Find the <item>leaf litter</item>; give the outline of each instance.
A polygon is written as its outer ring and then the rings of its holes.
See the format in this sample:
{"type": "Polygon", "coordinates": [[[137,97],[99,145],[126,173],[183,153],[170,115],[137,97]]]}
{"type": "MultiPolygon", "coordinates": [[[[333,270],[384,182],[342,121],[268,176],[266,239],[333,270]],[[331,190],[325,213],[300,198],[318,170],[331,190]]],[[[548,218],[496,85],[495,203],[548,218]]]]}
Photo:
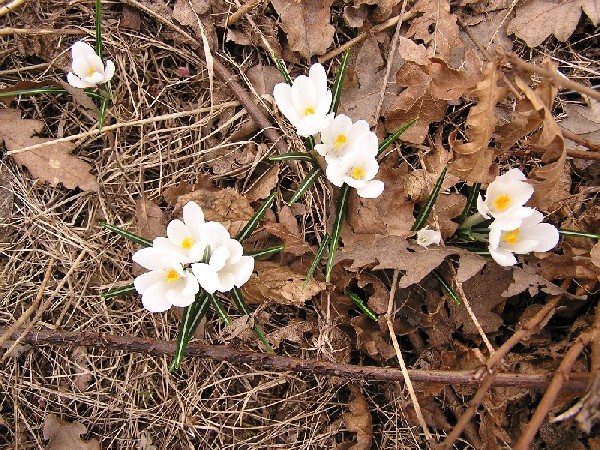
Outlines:
{"type": "MultiPolygon", "coordinates": [[[[597,100],[558,90],[552,80],[515,70],[487,44],[496,40],[528,57],[524,44],[561,62],[559,71],[592,85],[596,73],[591,29],[599,21],[590,1],[552,3],[542,0],[521,3],[465,1],[459,4],[421,0],[409,6],[392,56],[393,18],[400,13],[401,1],[301,2],[279,0],[256,5],[227,30],[223,23],[238,7],[211,1],[127,1],[123,11],[103,9],[105,52],[118,63],[109,120],[116,124],[206,107],[206,112],[115,129],[91,140],[45,143],[93,129],[97,114],[86,95],[4,98],[1,117],[0,266],[3,275],[2,326],[9,326],[32,303],[50,257],[61,262],[52,271],[43,299],[59,291],[37,326],[171,339],[178,333],[175,316],[141,313],[138,297],[101,299],[98,294],[133,275],[128,256],[138,248],[96,227],[104,219],[149,238],[164,234],[164,225],[191,199],[201,204],[208,220],[222,221],[234,235],[275,188],[280,197],[245,246],[248,250],[283,244],[286,250],[258,264],[243,294],[259,310],[250,317],[233,316],[236,326],[229,331],[213,316],[206,317],[195,336],[204,343],[258,348],[248,324],[260,321],[278,354],[364,365],[397,365],[384,317],[393,291],[393,325],[410,368],[456,371],[479,368],[489,355],[466,308],[451,301],[433,271],[455,288],[459,282],[481,329],[498,347],[554,295],[563,297],[555,317],[544,322],[542,330],[506,356],[502,370],[528,373],[555,371],[576,335],[587,328],[600,276],[599,245],[590,239],[565,238],[557,252],[525,256],[522,266],[507,269],[451,243],[470,183],[487,182],[512,167],[521,167],[537,187],[531,204],[549,214],[553,224],[590,233],[600,233],[593,162],[568,158],[569,147],[592,152],[584,142],[598,143],[597,100]],[[256,102],[269,110],[273,85],[281,81],[267,54],[274,50],[295,75],[311,62],[385,21],[391,22],[354,45],[340,109],[354,120],[366,118],[381,138],[415,117],[419,118],[380,162],[386,190],[377,202],[352,196],[330,285],[325,283],[320,269],[305,287],[304,277],[332,214],[333,191],[321,181],[292,209],[282,202],[306,172],[301,165],[265,161],[274,148],[241,105],[211,113],[210,106],[238,100],[195,52],[204,39],[216,59],[225,57],[238,74],[246,74],[256,102]],[[412,243],[411,224],[445,165],[451,168],[428,223],[440,228],[448,246],[422,248],[412,243]],[[368,319],[345,294],[349,290],[364,300],[379,320],[368,319]],[[59,290],[59,283],[83,248],[89,255],[59,290]],[[569,44],[580,59],[566,62],[554,37],[569,44]],[[177,32],[175,25],[195,38],[195,46],[177,32]],[[381,86],[391,57],[389,84],[381,86]],[[399,271],[399,286],[390,286],[394,271],[399,271]],[[39,144],[47,146],[20,153],[21,148],[39,144]],[[584,139],[569,140],[564,129],[584,139]]],[[[1,372],[20,393],[4,395],[2,415],[11,430],[10,444],[26,447],[34,442],[47,448],[121,448],[124,441],[141,448],[165,448],[172,445],[200,448],[420,448],[419,424],[403,388],[389,383],[349,384],[335,377],[282,374],[211,361],[186,360],[179,373],[168,373],[161,359],[137,353],[32,346],[1,372]],[[27,380],[17,365],[29,368],[27,380]]],[[[491,448],[515,444],[539,397],[533,389],[493,388],[466,437],[476,449],[478,438],[491,448]]],[[[69,62],[50,38],[24,34],[0,44],[4,56],[0,92],[30,78],[36,87],[62,78],[69,62]],[[24,70],[33,54],[48,70],[24,70]]],[[[475,391],[473,386],[417,385],[419,401],[431,428],[446,435],[475,391]],[[460,397],[458,408],[448,399],[460,397]]],[[[44,24],[30,4],[10,12],[10,27],[72,29],[75,16],[80,26],[93,31],[93,2],[77,2],[68,16],[50,4],[42,6],[54,19],[44,24]]],[[[591,447],[597,437],[589,433],[597,416],[597,398],[584,396],[577,424],[545,425],[536,445],[568,441],[591,447]]],[[[559,406],[565,410],[579,398],[567,394],[559,406]]],[[[302,148],[302,144],[282,133],[289,148],[302,148]]],[[[326,62],[331,79],[339,62],[326,62]]],[[[599,360],[593,348],[588,356],[594,368],[599,360]]],[[[589,370],[581,357],[575,370],[589,370]]]]}

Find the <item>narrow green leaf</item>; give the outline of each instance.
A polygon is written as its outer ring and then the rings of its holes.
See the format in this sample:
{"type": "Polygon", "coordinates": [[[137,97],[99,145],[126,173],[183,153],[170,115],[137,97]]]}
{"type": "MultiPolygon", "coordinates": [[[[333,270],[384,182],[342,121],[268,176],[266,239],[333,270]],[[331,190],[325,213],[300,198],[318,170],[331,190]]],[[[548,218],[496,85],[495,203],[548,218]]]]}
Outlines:
{"type": "Polygon", "coordinates": [[[330,239],[329,235],[325,234],[322,238],[321,243],[313,260],[310,268],[306,276],[305,281],[303,285],[303,290],[313,277],[314,273],[322,259],[325,249],[329,243],[330,239]]]}
{"type": "Polygon", "coordinates": [[[332,230],[331,239],[329,245],[329,253],[326,265],[326,272],[325,276],[326,282],[330,281],[331,272],[333,267],[333,264],[339,243],[339,238],[347,207],[348,199],[350,190],[350,186],[344,183],[340,191],[340,195],[337,201],[336,214],[332,230]]]}
{"type": "Polygon", "coordinates": [[[336,76],[332,90],[332,103],[329,112],[337,113],[340,101],[342,90],[344,80],[349,60],[350,50],[348,47],[343,54],[341,63],[336,76]]]}
{"type": "Polygon", "coordinates": [[[439,177],[435,184],[433,189],[426,202],[421,209],[412,227],[411,226],[411,231],[417,231],[421,229],[425,224],[432,210],[435,203],[440,190],[447,171],[447,167],[445,167],[439,177]]]}
{"type": "Polygon", "coordinates": [[[271,57],[275,63],[278,69],[282,75],[284,79],[287,84],[292,85],[293,83],[289,74],[282,60],[281,60],[276,56],[272,53],[271,57]]]}
{"type": "Polygon", "coordinates": [[[216,296],[212,294],[209,294],[209,299],[211,304],[221,319],[225,324],[227,326],[231,326],[232,322],[227,312],[216,296]]]}
{"type": "Polygon", "coordinates": [[[235,239],[241,242],[250,236],[264,216],[266,212],[272,205],[277,195],[277,191],[274,191],[265,201],[250,220],[238,234],[235,239]]]}
{"type": "Polygon", "coordinates": [[[378,155],[385,151],[395,140],[411,126],[418,120],[418,118],[414,118],[402,126],[395,132],[386,138],[380,145],[378,151],[378,155]]]}
{"type": "Polygon", "coordinates": [[[431,272],[451,298],[454,302],[455,304],[460,305],[461,301],[457,295],[453,290],[450,285],[448,285],[441,275],[435,270],[431,272]]]}
{"type": "Polygon", "coordinates": [[[291,152],[286,154],[278,155],[274,155],[268,158],[271,161],[283,161],[294,160],[310,162],[314,162],[313,157],[309,153],[303,152],[291,152]]]}
{"type": "MultiPolygon", "coordinates": [[[[239,312],[243,315],[250,315],[251,311],[244,299],[242,293],[240,289],[235,286],[230,292],[231,297],[236,305],[239,312]]],[[[255,333],[258,338],[264,345],[268,352],[274,353],[273,349],[266,338],[259,324],[255,322],[253,329],[255,333]]]]}
{"type": "Polygon", "coordinates": [[[98,128],[101,132],[104,125],[106,117],[107,107],[108,103],[108,99],[104,97],[103,97],[101,101],[99,111],[100,115],[99,116],[98,128]]]}
{"type": "Polygon", "coordinates": [[[121,296],[129,295],[135,293],[136,291],[134,284],[130,284],[125,286],[124,286],[110,290],[109,291],[102,294],[101,293],[101,297],[106,299],[121,296]]]}
{"type": "Polygon", "coordinates": [[[125,230],[115,225],[110,224],[105,222],[100,222],[101,226],[119,235],[124,237],[129,240],[145,247],[151,247],[153,242],[138,235],[125,230]]]}
{"type": "Polygon", "coordinates": [[[292,205],[302,197],[312,186],[323,172],[321,168],[317,165],[308,172],[308,173],[304,179],[300,184],[291,199],[289,200],[288,205],[292,205]]]}
{"type": "Polygon", "coordinates": [[[63,94],[68,92],[64,89],[56,87],[48,86],[49,87],[44,87],[27,89],[23,89],[10,91],[6,91],[0,92],[0,97],[10,97],[24,95],[52,94],[63,94]]]}
{"type": "Polygon", "coordinates": [[[460,216],[456,219],[457,223],[462,224],[466,219],[469,215],[471,210],[475,204],[477,200],[481,187],[481,183],[475,183],[469,188],[469,192],[466,204],[460,216]]]}
{"type": "Polygon", "coordinates": [[[102,13],[101,8],[101,0],[96,0],[95,11],[95,38],[96,52],[98,56],[102,59],[103,55],[102,54],[102,47],[101,24],[102,13]]]}
{"type": "Polygon", "coordinates": [[[255,250],[244,252],[244,255],[253,257],[256,259],[261,259],[267,258],[281,251],[285,248],[282,244],[278,246],[270,247],[262,249],[255,250]]]}
{"type": "Polygon", "coordinates": [[[560,229],[558,231],[560,235],[567,236],[572,236],[576,237],[589,238],[593,239],[600,240],[600,235],[598,234],[583,232],[578,231],[574,230],[560,229]]]}
{"type": "Polygon", "coordinates": [[[315,141],[313,137],[311,136],[310,136],[305,139],[305,146],[309,152],[310,151],[313,150],[315,146],[315,141]]]}
{"type": "Polygon", "coordinates": [[[171,371],[179,367],[188,343],[201,320],[205,315],[210,304],[209,295],[202,289],[196,296],[195,301],[190,305],[184,308],[179,330],[174,357],[169,369],[171,371]]]}
{"type": "Polygon", "coordinates": [[[359,310],[370,319],[377,322],[378,320],[377,316],[368,306],[362,299],[355,294],[349,291],[346,291],[346,295],[350,298],[359,310]]]}

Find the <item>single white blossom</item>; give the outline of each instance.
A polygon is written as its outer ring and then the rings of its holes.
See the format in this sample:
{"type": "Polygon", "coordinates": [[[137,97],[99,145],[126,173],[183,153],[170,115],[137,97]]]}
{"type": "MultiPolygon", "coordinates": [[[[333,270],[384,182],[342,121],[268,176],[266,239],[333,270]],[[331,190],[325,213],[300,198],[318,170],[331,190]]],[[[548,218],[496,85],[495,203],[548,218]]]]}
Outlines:
{"type": "Polygon", "coordinates": [[[437,230],[430,229],[426,227],[419,230],[416,235],[416,240],[417,244],[425,248],[426,248],[430,245],[438,245],[441,241],[441,232],[437,230]]]}
{"type": "Polygon", "coordinates": [[[521,208],[529,199],[533,193],[534,189],[531,185],[526,182],[526,177],[518,168],[514,168],[502,175],[497,177],[488,187],[486,194],[485,201],[480,195],[477,200],[477,208],[479,213],[486,218],[492,217],[497,218],[510,215],[518,219],[523,218],[522,214],[527,214],[529,213],[521,208]]]}
{"type": "Polygon", "coordinates": [[[535,209],[522,207],[525,211],[521,212],[529,214],[521,219],[519,225],[515,227],[514,217],[502,218],[498,218],[490,225],[489,242],[489,250],[492,257],[498,264],[505,267],[514,265],[518,262],[513,254],[526,254],[532,252],[543,252],[548,251],[555,247],[559,240],[559,234],[557,228],[550,224],[542,222],[544,215],[535,209]]]}
{"type": "Polygon", "coordinates": [[[105,65],[92,47],[88,44],[82,41],[78,41],[71,47],[72,57],[72,72],[67,73],[67,79],[70,84],[77,88],[90,88],[109,81],[113,76],[115,72],[115,68],[114,64],[111,60],[107,60],[105,65]]]}
{"type": "Polygon", "coordinates": [[[356,189],[359,196],[365,198],[376,198],[384,191],[384,183],[379,180],[373,180],[379,170],[379,166],[376,157],[378,149],[378,143],[376,135],[371,132],[367,132],[360,135],[343,158],[332,160],[327,164],[326,175],[333,185],[340,187],[345,183],[356,189]]]}
{"type": "Polygon", "coordinates": [[[362,119],[354,123],[347,115],[340,114],[333,119],[326,128],[322,130],[320,135],[321,143],[316,145],[315,149],[320,155],[324,156],[327,162],[343,157],[352,147],[354,143],[361,135],[370,132],[368,123],[362,119]]]}
{"type": "Polygon", "coordinates": [[[207,222],[204,228],[205,236],[208,252],[208,260],[201,263],[196,263],[191,265],[192,270],[202,288],[211,294],[216,291],[227,292],[236,287],[240,287],[250,279],[254,266],[254,258],[250,256],[244,256],[242,246],[236,239],[231,239],[229,233],[222,224],[215,222],[207,222]]]}
{"type": "Polygon", "coordinates": [[[207,244],[204,240],[205,233],[204,229],[205,225],[203,212],[200,206],[191,200],[183,208],[183,221],[176,219],[171,221],[167,227],[167,237],[157,237],[153,242],[153,247],[171,254],[183,264],[201,261],[207,244]]]}
{"type": "Polygon", "coordinates": [[[301,75],[296,78],[291,86],[286,83],[280,83],[275,86],[273,94],[278,107],[286,118],[295,126],[299,135],[305,137],[314,135],[325,129],[333,118],[333,114],[328,114],[332,101],[332,92],[327,87],[327,75],[322,65],[317,63],[310,67],[309,76],[301,75]]]}
{"type": "Polygon", "coordinates": [[[199,289],[199,283],[192,273],[184,268],[177,258],[172,257],[172,255],[156,248],[148,247],[138,251],[131,257],[134,261],[150,271],[138,276],[134,281],[135,288],[142,296],[143,307],[152,312],[163,312],[174,306],[184,307],[192,304],[199,289]]]}

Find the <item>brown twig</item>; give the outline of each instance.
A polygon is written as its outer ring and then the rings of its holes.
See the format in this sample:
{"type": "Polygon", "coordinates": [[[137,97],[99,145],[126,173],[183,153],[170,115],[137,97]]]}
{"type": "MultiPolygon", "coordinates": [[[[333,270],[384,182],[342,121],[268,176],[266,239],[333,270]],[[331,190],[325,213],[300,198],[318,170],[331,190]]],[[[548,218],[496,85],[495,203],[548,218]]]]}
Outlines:
{"type": "Polygon", "coordinates": [[[580,145],[587,147],[590,151],[600,152],[600,143],[594,142],[584,138],[562,127],[561,126],[561,131],[564,137],[580,145]]]}
{"type": "MultiPolygon", "coordinates": [[[[567,156],[575,158],[591,160],[600,160],[600,152],[595,152],[589,151],[572,149],[566,148],[567,156]]],[[[529,150],[536,153],[541,154],[545,153],[548,150],[544,147],[538,146],[530,143],[526,143],[529,150]]]]}
{"type": "MultiPolygon", "coordinates": [[[[257,368],[281,371],[287,371],[334,376],[346,378],[396,382],[405,380],[402,371],[396,368],[387,367],[357,366],[310,359],[303,359],[242,350],[220,345],[213,346],[190,343],[186,351],[186,357],[206,358],[218,361],[225,361],[240,365],[247,364],[257,368]]],[[[55,330],[32,331],[22,334],[19,330],[13,334],[12,339],[22,338],[22,342],[34,345],[49,344],[72,347],[77,346],[87,346],[100,349],[121,350],[158,356],[171,355],[175,352],[176,342],[129,336],[116,336],[104,333],[84,332],[71,332],[55,330]]],[[[418,383],[453,385],[468,385],[475,386],[481,383],[475,371],[466,370],[460,371],[449,371],[408,369],[408,373],[412,381],[418,383]]],[[[492,381],[492,386],[515,387],[530,389],[544,389],[550,382],[552,374],[548,373],[527,374],[515,373],[503,373],[496,375],[492,381]]],[[[583,393],[590,380],[591,373],[575,374],[563,385],[563,389],[583,393]]],[[[6,328],[0,328],[0,333],[6,332],[6,328]]]]}
{"type": "Polygon", "coordinates": [[[542,76],[552,79],[556,84],[568,89],[576,91],[589,97],[600,101],[600,92],[596,91],[593,89],[582,84],[572,81],[557,71],[550,70],[545,68],[528,63],[519,58],[515,53],[506,53],[502,55],[502,57],[519,69],[531,73],[536,73],[542,76]]]}
{"type": "Polygon", "coordinates": [[[242,6],[226,20],[225,27],[229,27],[235,23],[243,16],[261,3],[264,0],[249,0],[242,6]]]}
{"type": "Polygon", "coordinates": [[[560,296],[553,296],[549,302],[519,329],[498,349],[492,354],[486,363],[486,368],[487,372],[483,379],[482,383],[470,403],[468,408],[459,419],[451,432],[442,444],[442,449],[450,449],[463,432],[465,426],[470,422],[478,407],[485,397],[489,388],[495,384],[494,381],[503,374],[496,373],[496,368],[515,345],[524,339],[538,332],[547,322],[554,312],[556,306],[560,299],[560,296]]]}
{"type": "Polygon", "coordinates": [[[8,27],[0,29],[0,36],[9,35],[51,35],[55,34],[64,35],[84,35],[88,34],[85,30],[75,29],[55,29],[33,28],[16,28],[8,27]]]}

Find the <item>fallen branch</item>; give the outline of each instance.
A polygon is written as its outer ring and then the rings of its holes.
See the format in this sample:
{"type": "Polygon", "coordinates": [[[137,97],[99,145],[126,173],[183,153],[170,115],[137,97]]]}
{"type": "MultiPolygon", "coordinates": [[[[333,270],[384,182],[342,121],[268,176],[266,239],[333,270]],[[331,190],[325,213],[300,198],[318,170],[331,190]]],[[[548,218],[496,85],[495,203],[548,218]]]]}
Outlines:
{"type": "MultiPolygon", "coordinates": [[[[405,380],[400,369],[389,367],[359,366],[308,359],[303,359],[242,350],[220,345],[205,345],[193,343],[188,345],[186,352],[187,358],[206,358],[218,361],[225,361],[238,365],[247,364],[256,368],[269,370],[299,372],[348,378],[396,382],[405,380]]],[[[18,330],[12,335],[12,339],[21,338],[21,342],[33,345],[55,345],[72,347],[83,346],[102,349],[117,350],[160,356],[175,354],[176,342],[129,336],[116,336],[104,333],[82,332],[73,332],[50,330],[32,331],[22,334],[22,330],[18,330]]],[[[421,383],[451,385],[478,385],[482,382],[477,376],[477,372],[472,370],[452,371],[407,369],[407,372],[413,383],[421,383]]],[[[523,374],[519,373],[502,373],[495,375],[491,385],[499,387],[516,387],[528,389],[544,389],[548,386],[553,375],[552,373],[523,374]]],[[[563,384],[563,389],[579,393],[583,393],[592,375],[587,373],[572,374],[570,379],[563,384]]],[[[0,328],[0,334],[5,332],[7,328],[0,328]]]]}

